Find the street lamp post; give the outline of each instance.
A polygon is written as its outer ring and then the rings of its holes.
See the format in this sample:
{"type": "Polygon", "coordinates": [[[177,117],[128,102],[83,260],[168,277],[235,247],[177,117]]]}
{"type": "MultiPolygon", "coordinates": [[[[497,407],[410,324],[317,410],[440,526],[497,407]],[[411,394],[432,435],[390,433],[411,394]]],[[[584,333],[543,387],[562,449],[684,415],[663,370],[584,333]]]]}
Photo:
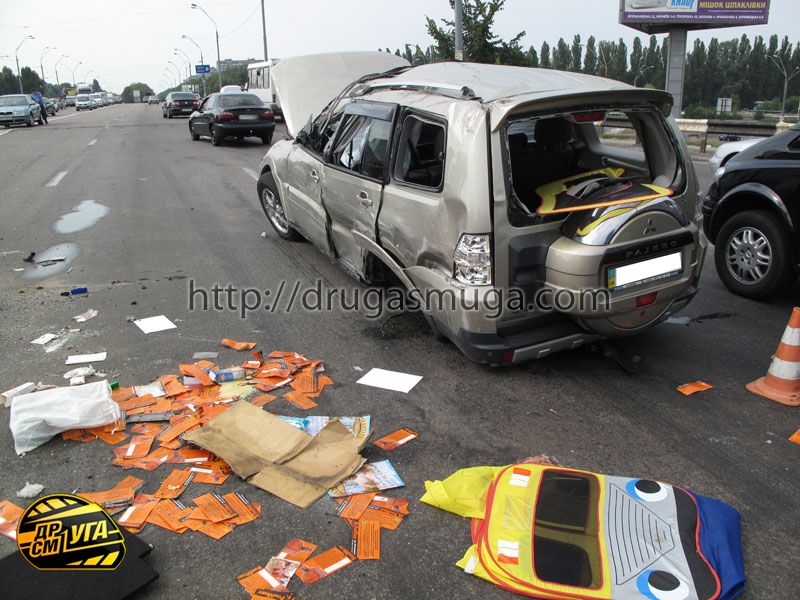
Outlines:
{"type": "Polygon", "coordinates": [[[455,61],[464,61],[463,42],[463,4],[462,0],[455,0],[455,61]]]}
{"type": "MultiPolygon", "coordinates": [[[[200,53],[200,63],[205,65],[203,57],[202,48],[190,37],[184,34],[180,37],[187,40],[193,44],[197,48],[200,53]]],[[[205,74],[201,74],[202,87],[202,91],[204,97],[205,95],[205,74]]]]}
{"type": "Polygon", "coordinates": [[[18,52],[21,47],[24,43],[26,41],[30,39],[36,39],[31,35],[26,35],[22,40],[18,46],[15,51],[15,56],[17,71],[20,93],[24,94],[21,77],[21,73],[19,65],[18,52]]]}
{"type": "Polygon", "coordinates": [[[222,86],[221,81],[221,64],[218,27],[216,23],[212,17],[198,4],[193,3],[191,6],[192,9],[198,9],[204,13],[212,22],[214,26],[215,30],[216,43],[217,53],[218,58],[217,59],[218,77],[219,89],[221,90],[222,86]]]}
{"type": "Polygon", "coordinates": [[[93,70],[89,70],[84,76],[83,78],[84,82],[88,82],[89,75],[94,73],[94,71],[93,70]]]}
{"type": "Polygon", "coordinates": [[[648,71],[654,68],[654,65],[650,65],[645,67],[639,71],[637,75],[635,76],[633,84],[635,88],[636,86],[637,88],[637,83],[639,78],[645,74],[648,71]]]}
{"type": "MultiPolygon", "coordinates": [[[[788,89],[789,83],[792,79],[800,73],[800,67],[796,68],[793,72],[790,73],[783,61],[782,57],[777,53],[774,55],[769,56],[782,73],[784,76],[784,85],[782,103],[780,122],[784,122],[788,89]]],[[[800,106],[798,110],[800,111],[800,106]]]]}
{"type": "Polygon", "coordinates": [[[180,66],[171,60],[167,60],[169,64],[176,69],[177,76],[179,83],[180,83],[182,79],[180,66]]]}
{"type": "Polygon", "coordinates": [[[263,29],[263,39],[264,61],[268,61],[267,35],[266,28],[265,4],[265,0],[261,0],[262,25],[263,29]]]}
{"type": "Polygon", "coordinates": [[[60,85],[57,69],[58,65],[62,62],[64,58],[68,58],[70,56],[62,54],[56,62],[54,66],[55,75],[57,83],[57,86],[61,86],[60,85]]]}
{"type": "Polygon", "coordinates": [[[73,85],[75,85],[77,91],[77,82],[75,78],[75,72],[77,69],[82,63],[82,61],[79,61],[72,70],[72,73],[73,85]]]}
{"type": "Polygon", "coordinates": [[[191,71],[190,67],[191,65],[191,61],[188,55],[184,52],[178,48],[174,48],[174,55],[186,60],[187,74],[187,79],[191,77],[191,71]]]}
{"type": "Polygon", "coordinates": [[[57,49],[57,47],[52,47],[46,46],[40,55],[40,75],[43,82],[45,80],[45,76],[43,66],[43,58],[49,51],[57,49]]]}

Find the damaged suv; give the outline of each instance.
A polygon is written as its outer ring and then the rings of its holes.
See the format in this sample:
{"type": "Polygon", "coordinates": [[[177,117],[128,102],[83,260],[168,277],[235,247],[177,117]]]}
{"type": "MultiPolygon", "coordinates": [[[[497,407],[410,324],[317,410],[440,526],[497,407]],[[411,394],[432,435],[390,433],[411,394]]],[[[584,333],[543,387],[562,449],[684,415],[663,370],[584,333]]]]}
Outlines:
{"type": "Polygon", "coordinates": [[[604,338],[633,335],[662,321],[684,307],[695,295],[707,244],[701,238],[697,180],[683,140],[670,115],[672,97],[664,91],[637,88],[589,75],[497,65],[442,63],[411,67],[401,58],[385,53],[362,52],[309,56],[283,60],[274,68],[273,77],[291,139],[275,143],[261,162],[257,189],[265,212],[276,232],[286,240],[304,237],[358,279],[370,284],[398,280],[419,302],[436,336],[449,339],[472,360],[493,365],[510,365],[604,338]],[[625,137],[604,134],[604,121],[610,114],[631,132],[625,137]]]}

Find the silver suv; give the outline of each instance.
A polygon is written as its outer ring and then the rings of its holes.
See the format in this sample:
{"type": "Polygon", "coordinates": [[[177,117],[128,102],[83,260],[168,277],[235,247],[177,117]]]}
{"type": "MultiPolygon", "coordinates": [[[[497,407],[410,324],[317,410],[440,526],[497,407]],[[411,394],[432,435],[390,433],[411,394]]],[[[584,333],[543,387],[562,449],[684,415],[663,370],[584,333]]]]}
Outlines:
{"type": "Polygon", "coordinates": [[[685,306],[695,296],[706,247],[699,230],[698,183],[678,128],[670,118],[671,95],[588,75],[496,65],[442,63],[413,67],[391,54],[365,52],[309,56],[282,60],[272,72],[291,138],[275,143],[261,162],[257,190],[270,224],[284,240],[304,237],[360,280],[374,284],[397,279],[420,304],[436,336],[449,339],[473,360],[494,365],[510,365],[607,337],[630,336],[653,326],[685,306]]]}

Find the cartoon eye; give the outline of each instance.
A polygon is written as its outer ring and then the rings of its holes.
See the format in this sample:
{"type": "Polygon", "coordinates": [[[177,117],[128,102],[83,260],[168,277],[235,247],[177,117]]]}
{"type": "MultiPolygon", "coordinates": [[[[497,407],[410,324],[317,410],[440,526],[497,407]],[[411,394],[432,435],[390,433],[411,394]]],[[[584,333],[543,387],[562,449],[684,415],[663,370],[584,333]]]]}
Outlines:
{"type": "Polygon", "coordinates": [[[689,595],[690,590],[688,584],[674,575],[664,571],[652,570],[642,572],[637,579],[637,587],[642,595],[651,600],[685,600],[689,595]]]}
{"type": "Polygon", "coordinates": [[[630,481],[626,487],[626,491],[634,497],[647,502],[658,502],[665,499],[668,494],[666,486],[655,481],[640,479],[630,481]]]}

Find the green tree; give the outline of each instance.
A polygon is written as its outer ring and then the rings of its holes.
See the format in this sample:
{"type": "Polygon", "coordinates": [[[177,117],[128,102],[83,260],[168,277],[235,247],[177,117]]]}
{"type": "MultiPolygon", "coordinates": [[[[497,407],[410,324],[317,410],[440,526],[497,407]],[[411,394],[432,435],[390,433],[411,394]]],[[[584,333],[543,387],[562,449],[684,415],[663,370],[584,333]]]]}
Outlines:
{"type": "Polygon", "coordinates": [[[575,35],[571,49],[571,60],[570,71],[577,72],[582,72],[583,50],[581,42],[581,35],[575,35]]]}
{"type": "Polygon", "coordinates": [[[552,68],[550,48],[549,44],[545,41],[542,45],[540,55],[540,68],[552,68]]]}
{"type": "Polygon", "coordinates": [[[138,82],[130,84],[123,89],[122,94],[123,102],[128,103],[134,102],[133,93],[134,90],[139,90],[141,98],[142,97],[147,94],[152,94],[154,93],[151,87],[145,83],[138,82]]]}
{"type": "Polygon", "coordinates": [[[102,91],[102,88],[100,84],[96,78],[92,80],[91,86],[93,93],[96,93],[102,91]]]}
{"type": "Polygon", "coordinates": [[[527,55],[527,66],[533,68],[537,68],[540,66],[538,53],[534,47],[530,45],[527,55]]]}
{"type": "Polygon", "coordinates": [[[5,65],[0,72],[0,95],[19,93],[19,84],[16,76],[12,70],[5,65]]]}
{"type": "Polygon", "coordinates": [[[569,70],[571,62],[571,53],[568,45],[563,38],[559,38],[557,43],[553,52],[553,68],[560,71],[565,71],[569,70]]]}
{"type": "MultiPolygon", "coordinates": [[[[482,63],[497,63],[502,54],[519,59],[516,50],[522,55],[519,42],[526,32],[521,32],[506,42],[499,38],[493,31],[495,17],[503,8],[506,0],[464,0],[463,13],[463,31],[465,60],[482,63]]],[[[432,19],[426,16],[427,33],[433,38],[436,45],[436,55],[443,57],[455,57],[455,26],[454,21],[442,18],[442,26],[432,19]]],[[[454,10],[454,0],[449,0],[450,5],[454,10]]]]}
{"type": "Polygon", "coordinates": [[[590,36],[587,41],[586,48],[586,53],[584,61],[584,72],[592,75],[597,74],[598,60],[596,44],[596,40],[594,36],[590,36]]]}
{"type": "Polygon", "coordinates": [[[637,35],[633,42],[633,47],[630,56],[630,76],[628,79],[630,83],[634,83],[638,85],[642,83],[642,79],[646,74],[644,60],[644,51],[641,40],[637,35]]]}

